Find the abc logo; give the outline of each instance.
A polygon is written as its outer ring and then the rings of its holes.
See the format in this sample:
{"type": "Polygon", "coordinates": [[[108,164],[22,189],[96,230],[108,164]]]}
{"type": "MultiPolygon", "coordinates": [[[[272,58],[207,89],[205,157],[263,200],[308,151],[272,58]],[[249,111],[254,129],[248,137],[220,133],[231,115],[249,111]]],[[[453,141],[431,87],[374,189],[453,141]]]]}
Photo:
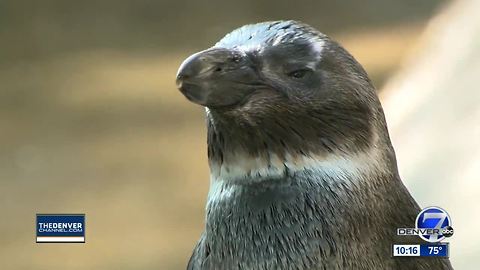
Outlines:
{"type": "Polygon", "coordinates": [[[453,230],[450,218],[448,214],[444,209],[437,207],[429,207],[422,210],[418,215],[415,221],[416,229],[420,229],[421,233],[420,232],[419,237],[428,242],[433,242],[431,243],[439,242],[444,239],[453,235],[453,230]]]}
{"type": "Polygon", "coordinates": [[[454,232],[453,227],[449,226],[446,226],[441,232],[441,234],[445,236],[446,237],[450,237],[452,236],[454,232]]]}

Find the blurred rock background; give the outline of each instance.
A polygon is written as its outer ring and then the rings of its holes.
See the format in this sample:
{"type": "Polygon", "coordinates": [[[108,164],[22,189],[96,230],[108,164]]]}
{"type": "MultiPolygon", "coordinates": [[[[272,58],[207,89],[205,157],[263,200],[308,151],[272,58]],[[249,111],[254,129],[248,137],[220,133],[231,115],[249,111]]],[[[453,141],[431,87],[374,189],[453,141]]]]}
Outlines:
{"type": "Polygon", "coordinates": [[[480,18],[477,13],[480,9],[480,1],[470,0],[456,2],[430,22],[416,52],[410,55],[399,72],[391,78],[382,91],[381,95],[393,143],[396,150],[400,173],[407,186],[422,207],[439,206],[447,210],[452,220],[455,233],[449,241],[451,245],[451,260],[455,269],[478,269],[478,256],[480,252],[480,236],[475,232],[480,225],[479,206],[480,198],[480,95],[478,84],[480,77],[480,18]]]}
{"type": "MultiPolygon", "coordinates": [[[[435,0],[303,1],[294,4],[290,1],[169,1],[118,1],[2,0],[0,7],[0,269],[183,269],[203,228],[204,208],[208,182],[203,109],[187,102],[175,88],[174,79],[177,68],[183,59],[192,53],[212,45],[226,33],[243,24],[267,20],[294,19],[308,23],[341,42],[364,66],[380,91],[397,70],[402,70],[382,93],[387,103],[387,119],[392,114],[393,140],[399,155],[401,173],[421,203],[436,204],[441,201],[436,197],[430,197],[431,190],[418,183],[436,183],[438,175],[427,174],[443,163],[436,163],[423,167],[409,161],[408,139],[402,132],[414,133],[409,125],[398,122],[405,105],[395,93],[419,90],[414,85],[400,86],[412,66],[417,66],[411,55],[422,55],[422,44],[428,44],[429,36],[421,33],[432,31],[429,22],[439,13],[451,14],[445,17],[461,17],[463,12],[447,13],[451,8],[448,1],[435,0]],[[36,213],[87,213],[87,244],[35,244],[34,218],[36,213]]],[[[475,197],[459,197],[450,202],[450,193],[440,202],[447,210],[463,203],[474,203],[475,197]]],[[[456,245],[453,260],[469,270],[468,257],[456,245]]],[[[437,160],[447,160],[452,153],[439,147],[437,151],[424,154],[437,160]]],[[[434,110],[419,112],[422,121],[441,121],[434,110]]],[[[430,137],[418,137],[418,146],[430,141],[430,137]]],[[[469,126],[459,126],[456,141],[462,141],[461,131],[469,126]]],[[[460,234],[456,213],[453,217],[456,233],[460,234]]],[[[442,178],[461,181],[462,174],[442,178]]],[[[438,74],[425,74],[427,81],[435,79],[438,74]]],[[[437,191],[446,188],[438,185],[437,191]]]]}

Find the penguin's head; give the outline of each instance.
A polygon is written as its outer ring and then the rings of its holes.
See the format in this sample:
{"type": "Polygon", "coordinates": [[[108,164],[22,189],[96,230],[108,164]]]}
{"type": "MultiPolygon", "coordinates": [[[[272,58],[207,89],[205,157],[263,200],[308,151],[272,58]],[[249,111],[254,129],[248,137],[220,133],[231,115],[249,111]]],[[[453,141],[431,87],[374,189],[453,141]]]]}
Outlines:
{"type": "Polygon", "coordinates": [[[207,108],[209,151],[210,164],[236,163],[246,167],[261,163],[266,167],[281,166],[291,161],[311,157],[321,159],[333,154],[336,155],[362,153],[373,146],[377,126],[384,126],[383,114],[374,88],[363,68],[349,53],[333,40],[309,26],[295,21],[279,21],[246,25],[229,33],[212,47],[188,57],[180,66],[177,76],[177,86],[187,99],[207,108]]]}

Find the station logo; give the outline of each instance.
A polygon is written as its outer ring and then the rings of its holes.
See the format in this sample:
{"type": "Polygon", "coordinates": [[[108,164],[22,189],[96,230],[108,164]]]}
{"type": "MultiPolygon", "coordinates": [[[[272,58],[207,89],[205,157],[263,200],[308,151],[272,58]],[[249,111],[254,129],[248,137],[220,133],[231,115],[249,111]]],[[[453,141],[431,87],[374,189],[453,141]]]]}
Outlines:
{"type": "Polygon", "coordinates": [[[85,243],[85,214],[36,214],[36,243],[85,243]]]}
{"type": "Polygon", "coordinates": [[[452,236],[454,231],[452,226],[452,222],[450,217],[447,212],[443,209],[439,207],[427,207],[420,212],[417,216],[415,223],[415,228],[397,228],[397,235],[417,235],[422,239],[428,242],[432,243],[436,243],[441,241],[448,237],[452,236]]]}

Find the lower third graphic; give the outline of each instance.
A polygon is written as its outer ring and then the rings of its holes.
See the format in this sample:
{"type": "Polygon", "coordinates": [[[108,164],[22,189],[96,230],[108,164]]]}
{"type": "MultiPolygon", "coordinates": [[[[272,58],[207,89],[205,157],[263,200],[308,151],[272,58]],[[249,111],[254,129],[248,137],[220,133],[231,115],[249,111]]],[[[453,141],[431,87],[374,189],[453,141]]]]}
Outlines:
{"type": "Polygon", "coordinates": [[[37,214],[36,219],[36,243],[85,243],[85,214],[37,214]]]}

